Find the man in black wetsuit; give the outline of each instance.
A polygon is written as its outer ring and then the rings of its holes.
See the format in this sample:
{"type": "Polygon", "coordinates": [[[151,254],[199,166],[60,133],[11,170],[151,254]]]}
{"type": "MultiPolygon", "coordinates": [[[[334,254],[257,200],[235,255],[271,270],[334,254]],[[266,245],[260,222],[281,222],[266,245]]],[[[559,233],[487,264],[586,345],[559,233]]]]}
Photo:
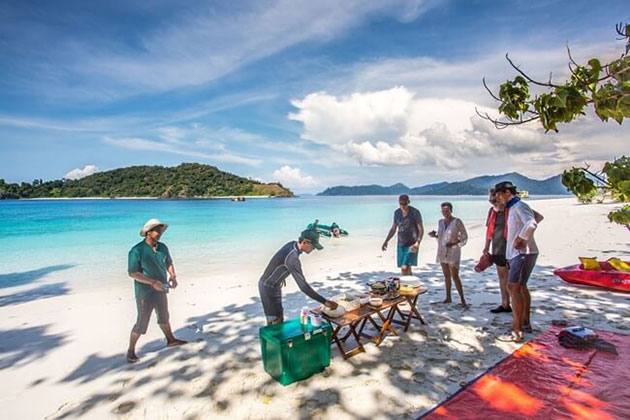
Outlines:
{"type": "Polygon", "coordinates": [[[273,257],[259,281],[259,293],[268,325],[283,322],[282,288],[286,283],[286,279],[291,273],[301,291],[313,299],[332,309],[337,309],[337,303],[326,299],[313,290],[304,277],[299,259],[299,255],[303,252],[309,254],[314,249],[323,249],[319,242],[319,234],[314,230],[304,230],[297,241],[292,241],[283,246],[273,257]]]}

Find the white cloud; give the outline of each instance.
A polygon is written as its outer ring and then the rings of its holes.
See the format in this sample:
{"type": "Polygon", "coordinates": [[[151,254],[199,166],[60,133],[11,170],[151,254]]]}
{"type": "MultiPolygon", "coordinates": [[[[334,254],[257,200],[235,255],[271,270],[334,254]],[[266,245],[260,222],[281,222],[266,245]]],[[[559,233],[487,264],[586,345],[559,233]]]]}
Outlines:
{"type": "Polygon", "coordinates": [[[141,93],[167,91],[175,88],[205,84],[248,64],[305,41],[327,41],[362,24],[373,17],[392,17],[404,22],[412,21],[442,0],[394,0],[380,2],[321,0],[316,2],[305,0],[267,0],[240,2],[236,7],[227,3],[222,8],[200,3],[195,7],[181,7],[170,13],[167,20],[149,20],[129,37],[100,35],[101,31],[79,38],[53,25],[42,25],[27,32],[18,25],[12,25],[10,35],[16,39],[15,43],[30,42],[22,47],[23,52],[33,50],[35,41],[54,39],[59,48],[39,52],[36,58],[37,74],[46,74],[45,78],[30,81],[25,79],[18,83],[56,95],[91,96],[112,99],[141,93]]]}
{"type": "Polygon", "coordinates": [[[363,143],[348,142],[343,149],[351,156],[357,159],[361,164],[372,165],[382,165],[386,166],[403,165],[411,164],[415,162],[414,156],[406,149],[399,145],[391,145],[385,142],[379,141],[374,145],[368,141],[361,142],[363,143]]]}
{"type": "Polygon", "coordinates": [[[532,127],[512,127],[499,131],[490,123],[478,117],[474,108],[493,114],[492,110],[469,101],[452,99],[420,98],[404,86],[384,90],[337,97],[323,92],[310,94],[303,99],[291,101],[299,111],[289,114],[288,118],[303,123],[303,138],[320,144],[324,144],[355,159],[361,164],[391,166],[421,164],[429,167],[454,169],[468,165],[472,158],[502,154],[513,156],[536,152],[552,152],[558,148],[553,142],[544,142],[542,132],[532,127]]]}
{"type": "Polygon", "coordinates": [[[87,165],[82,168],[77,168],[70,171],[65,175],[66,179],[76,180],[93,174],[99,171],[98,167],[94,165],[87,165]]]}
{"type": "Polygon", "coordinates": [[[274,171],[272,175],[273,179],[291,188],[310,188],[318,185],[312,176],[302,174],[301,169],[292,167],[288,165],[286,165],[275,171],[274,171]]]}

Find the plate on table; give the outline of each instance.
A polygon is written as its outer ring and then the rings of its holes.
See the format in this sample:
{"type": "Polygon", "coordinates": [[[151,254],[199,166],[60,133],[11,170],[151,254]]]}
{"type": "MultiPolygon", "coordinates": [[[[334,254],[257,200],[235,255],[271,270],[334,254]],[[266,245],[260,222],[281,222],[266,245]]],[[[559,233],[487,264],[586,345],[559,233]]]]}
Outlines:
{"type": "Polygon", "coordinates": [[[338,306],[335,310],[329,308],[325,306],[323,307],[322,312],[329,317],[334,318],[336,318],[342,316],[346,313],[346,309],[343,306],[339,305],[338,306]]]}
{"type": "Polygon", "coordinates": [[[421,281],[419,277],[411,275],[407,275],[405,276],[401,276],[400,279],[400,284],[403,285],[407,285],[413,287],[417,287],[421,285],[421,281]]]}

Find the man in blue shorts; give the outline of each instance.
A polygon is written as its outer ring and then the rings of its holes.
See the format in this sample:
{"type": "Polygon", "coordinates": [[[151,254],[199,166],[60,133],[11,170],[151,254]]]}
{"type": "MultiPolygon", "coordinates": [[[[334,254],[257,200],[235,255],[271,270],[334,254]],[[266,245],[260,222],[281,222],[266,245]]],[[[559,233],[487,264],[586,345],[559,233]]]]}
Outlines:
{"type": "Polygon", "coordinates": [[[495,195],[505,206],[508,212],[506,248],[506,257],[509,262],[508,289],[512,302],[513,315],[512,330],[507,336],[501,337],[504,341],[511,341],[520,342],[524,341],[523,332],[532,332],[530,318],[531,297],[527,285],[530,276],[534,268],[539,252],[534,237],[534,233],[537,227],[536,218],[532,209],[518,197],[516,187],[509,180],[495,185],[495,195]]]}
{"type": "Polygon", "coordinates": [[[383,251],[387,250],[388,242],[398,230],[397,247],[397,266],[401,268],[401,275],[412,275],[412,266],[417,266],[418,254],[418,249],[424,233],[421,214],[419,210],[409,205],[410,201],[407,194],[399,196],[399,208],[395,210],[394,214],[393,223],[382,246],[383,251]]]}

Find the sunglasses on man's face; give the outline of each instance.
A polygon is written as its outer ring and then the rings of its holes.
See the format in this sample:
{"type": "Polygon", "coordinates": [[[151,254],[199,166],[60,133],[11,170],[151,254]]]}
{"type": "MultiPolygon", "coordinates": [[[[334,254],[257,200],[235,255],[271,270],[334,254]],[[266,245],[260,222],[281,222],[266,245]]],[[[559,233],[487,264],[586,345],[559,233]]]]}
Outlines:
{"type": "Polygon", "coordinates": [[[401,201],[400,200],[399,205],[404,206],[406,206],[410,203],[406,201],[401,201]]]}

